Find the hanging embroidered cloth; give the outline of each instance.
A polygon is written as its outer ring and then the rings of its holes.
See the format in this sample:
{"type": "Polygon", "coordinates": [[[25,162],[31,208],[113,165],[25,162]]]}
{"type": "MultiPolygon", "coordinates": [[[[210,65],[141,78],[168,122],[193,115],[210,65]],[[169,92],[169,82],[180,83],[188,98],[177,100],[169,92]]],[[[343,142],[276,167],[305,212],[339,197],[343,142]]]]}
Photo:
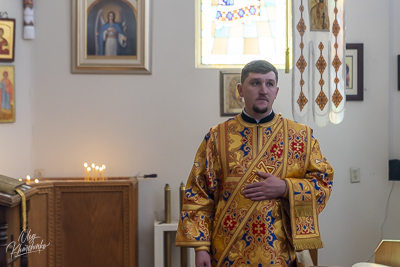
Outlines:
{"type": "Polygon", "coordinates": [[[345,71],[344,67],[345,57],[344,18],[344,0],[295,0],[292,4],[293,10],[292,14],[293,18],[293,57],[294,63],[292,85],[292,109],[294,119],[299,122],[306,123],[312,115],[315,122],[318,126],[325,126],[330,122],[336,124],[342,123],[344,115],[345,91],[345,71]]]}
{"type": "Polygon", "coordinates": [[[33,39],[35,38],[34,19],[33,0],[24,0],[23,3],[24,26],[23,31],[23,38],[26,39],[33,39]]]}

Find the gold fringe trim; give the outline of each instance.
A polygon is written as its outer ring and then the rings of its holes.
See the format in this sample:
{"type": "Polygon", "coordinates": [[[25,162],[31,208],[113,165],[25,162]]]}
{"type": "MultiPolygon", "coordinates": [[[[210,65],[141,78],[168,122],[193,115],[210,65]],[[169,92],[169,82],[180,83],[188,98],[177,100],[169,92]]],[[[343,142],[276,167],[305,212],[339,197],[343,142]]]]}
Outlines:
{"type": "Polygon", "coordinates": [[[24,193],[19,189],[15,189],[15,190],[21,197],[22,213],[22,218],[23,222],[22,223],[22,229],[25,233],[26,229],[27,231],[26,226],[26,197],[24,193]]]}
{"type": "Polygon", "coordinates": [[[316,239],[298,240],[294,241],[293,245],[296,251],[304,250],[315,249],[323,248],[324,246],[320,238],[316,239]]]}
{"type": "Polygon", "coordinates": [[[311,206],[295,206],[295,212],[297,217],[306,217],[313,216],[313,211],[311,206]]]}

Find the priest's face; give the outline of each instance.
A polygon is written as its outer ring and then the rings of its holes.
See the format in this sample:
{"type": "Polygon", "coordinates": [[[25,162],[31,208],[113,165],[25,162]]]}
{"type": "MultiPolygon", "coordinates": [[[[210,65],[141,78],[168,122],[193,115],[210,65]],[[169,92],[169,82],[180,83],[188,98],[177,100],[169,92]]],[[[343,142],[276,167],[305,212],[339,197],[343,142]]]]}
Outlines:
{"type": "Polygon", "coordinates": [[[277,85],[275,73],[271,71],[265,74],[259,73],[254,73],[250,72],[248,76],[245,80],[243,84],[238,83],[237,87],[239,95],[244,98],[245,104],[245,112],[255,119],[259,120],[265,117],[271,112],[273,103],[277,96],[279,89],[277,85]]]}

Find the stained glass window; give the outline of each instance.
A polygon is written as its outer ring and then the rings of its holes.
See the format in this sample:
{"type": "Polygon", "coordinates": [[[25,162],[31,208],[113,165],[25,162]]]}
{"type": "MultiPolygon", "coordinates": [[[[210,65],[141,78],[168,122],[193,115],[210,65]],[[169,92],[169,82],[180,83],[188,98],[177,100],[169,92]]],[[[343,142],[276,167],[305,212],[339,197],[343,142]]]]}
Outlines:
{"type": "Polygon", "coordinates": [[[265,59],[278,66],[285,67],[285,55],[289,42],[287,32],[287,23],[289,14],[287,14],[286,0],[197,0],[196,4],[197,20],[196,26],[197,36],[196,50],[198,67],[232,67],[245,64],[250,61],[256,59],[265,59]]]}

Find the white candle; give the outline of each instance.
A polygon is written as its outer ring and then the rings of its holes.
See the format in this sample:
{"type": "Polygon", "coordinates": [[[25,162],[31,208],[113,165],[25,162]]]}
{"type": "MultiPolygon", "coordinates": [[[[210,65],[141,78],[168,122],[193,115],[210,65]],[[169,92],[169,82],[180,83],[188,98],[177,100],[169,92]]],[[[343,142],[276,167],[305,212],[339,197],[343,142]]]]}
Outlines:
{"type": "Polygon", "coordinates": [[[95,165],[93,162],[91,165],[92,174],[91,172],[91,178],[93,182],[95,178],[95,176],[94,178],[95,172],[95,165]]]}
{"type": "Polygon", "coordinates": [[[99,167],[100,176],[101,180],[104,180],[104,171],[102,167],[99,167]]]}
{"type": "Polygon", "coordinates": [[[84,179],[85,181],[89,179],[88,165],[85,161],[84,165],[85,171],[84,175],[84,179]]]}
{"type": "Polygon", "coordinates": [[[98,176],[99,166],[97,166],[95,167],[96,173],[95,181],[96,180],[97,182],[98,176]]]}
{"type": "Polygon", "coordinates": [[[86,171],[87,169],[87,181],[91,180],[90,179],[90,177],[91,167],[87,167],[86,171]]]}
{"type": "Polygon", "coordinates": [[[106,166],[104,165],[102,165],[102,170],[103,168],[102,175],[103,180],[105,180],[105,172],[106,166]]]}

